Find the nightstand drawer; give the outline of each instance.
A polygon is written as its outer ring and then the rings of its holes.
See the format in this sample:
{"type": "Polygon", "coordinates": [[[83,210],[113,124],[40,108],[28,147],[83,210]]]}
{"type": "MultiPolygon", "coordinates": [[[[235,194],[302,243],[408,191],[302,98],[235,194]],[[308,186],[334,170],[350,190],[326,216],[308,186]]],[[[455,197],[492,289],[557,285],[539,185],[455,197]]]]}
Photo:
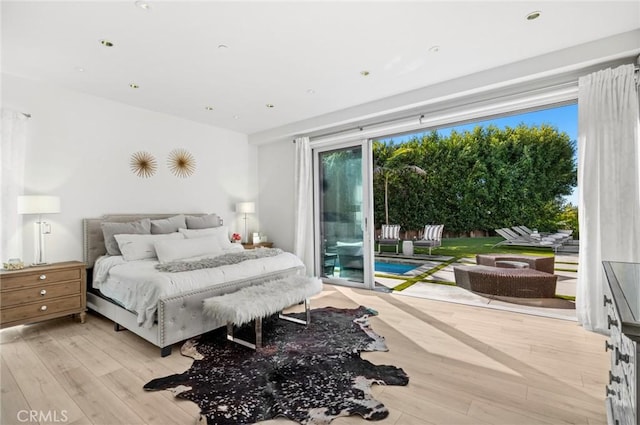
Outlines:
{"type": "Polygon", "coordinates": [[[81,277],[81,272],[79,267],[59,270],[49,270],[35,271],[32,273],[24,273],[13,275],[2,275],[2,289],[3,291],[15,289],[19,289],[39,284],[61,282],[73,280],[79,280],[81,277]]]}
{"type": "Polygon", "coordinates": [[[76,296],[46,300],[36,303],[25,304],[13,307],[3,308],[0,315],[1,317],[0,322],[4,325],[13,322],[21,322],[29,320],[36,320],[43,317],[54,315],[57,313],[79,311],[82,305],[81,294],[76,295],[76,296]]]}
{"type": "Polygon", "coordinates": [[[0,305],[4,308],[20,304],[24,304],[36,302],[43,302],[52,298],[61,297],[80,294],[81,290],[81,280],[72,281],[58,284],[43,284],[23,289],[12,291],[5,291],[0,293],[0,305]]]}

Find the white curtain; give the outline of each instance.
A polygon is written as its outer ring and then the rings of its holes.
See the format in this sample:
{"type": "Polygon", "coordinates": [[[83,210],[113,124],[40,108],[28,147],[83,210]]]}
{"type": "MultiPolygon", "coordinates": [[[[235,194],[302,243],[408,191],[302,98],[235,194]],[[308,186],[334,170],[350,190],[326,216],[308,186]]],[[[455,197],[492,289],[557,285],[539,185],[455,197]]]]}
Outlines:
{"type": "Polygon", "coordinates": [[[313,178],[312,153],[310,145],[310,140],[307,136],[295,139],[296,150],[295,173],[295,203],[296,207],[295,224],[295,229],[294,252],[304,263],[306,267],[308,275],[314,275],[314,250],[313,227],[313,178]]]}
{"type": "Polygon", "coordinates": [[[26,130],[27,118],[24,114],[2,108],[1,116],[0,165],[1,163],[0,180],[1,195],[0,200],[1,221],[0,226],[0,258],[3,262],[11,258],[22,258],[22,235],[20,231],[22,227],[22,217],[17,214],[17,197],[23,193],[25,158],[26,130]]]}
{"type": "Polygon", "coordinates": [[[578,149],[579,156],[578,165],[580,248],[576,303],[577,317],[582,326],[595,332],[608,333],[603,298],[607,284],[603,270],[602,261],[640,262],[640,159],[639,132],[640,120],[638,95],[633,65],[626,65],[613,69],[607,69],[580,78],[578,100],[579,116],[578,149]]]}

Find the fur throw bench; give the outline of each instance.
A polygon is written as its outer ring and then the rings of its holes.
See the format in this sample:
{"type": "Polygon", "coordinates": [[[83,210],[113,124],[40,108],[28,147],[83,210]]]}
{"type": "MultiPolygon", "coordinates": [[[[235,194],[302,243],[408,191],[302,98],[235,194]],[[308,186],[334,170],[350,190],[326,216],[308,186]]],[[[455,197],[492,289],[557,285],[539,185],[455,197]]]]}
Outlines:
{"type": "Polygon", "coordinates": [[[286,278],[266,282],[256,285],[246,287],[231,293],[204,299],[203,312],[214,319],[227,323],[227,339],[254,349],[262,348],[262,318],[278,313],[286,308],[304,301],[305,307],[306,321],[279,314],[279,318],[307,325],[310,321],[309,297],[322,292],[322,282],[318,277],[292,276],[286,278]],[[253,344],[233,336],[233,325],[241,326],[252,321],[255,323],[256,343],[253,344]]]}

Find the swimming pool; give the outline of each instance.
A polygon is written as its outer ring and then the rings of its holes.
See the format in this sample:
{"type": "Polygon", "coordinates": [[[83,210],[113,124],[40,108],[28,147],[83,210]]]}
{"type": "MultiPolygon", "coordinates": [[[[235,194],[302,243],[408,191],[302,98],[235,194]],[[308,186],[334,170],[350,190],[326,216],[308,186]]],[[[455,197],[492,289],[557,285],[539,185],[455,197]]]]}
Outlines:
{"type": "Polygon", "coordinates": [[[384,262],[380,262],[376,261],[374,264],[374,268],[376,272],[390,273],[393,274],[403,274],[416,268],[420,266],[416,264],[392,263],[384,262]]]}

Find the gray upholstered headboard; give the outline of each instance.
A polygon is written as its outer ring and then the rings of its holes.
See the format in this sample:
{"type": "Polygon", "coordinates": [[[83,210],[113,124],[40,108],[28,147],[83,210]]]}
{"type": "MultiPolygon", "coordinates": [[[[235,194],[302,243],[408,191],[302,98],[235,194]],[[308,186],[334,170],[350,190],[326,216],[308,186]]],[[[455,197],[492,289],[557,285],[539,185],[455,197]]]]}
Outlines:
{"type": "MultiPolygon", "coordinates": [[[[101,222],[126,222],[135,221],[146,218],[157,219],[168,218],[181,213],[174,213],[172,214],[115,214],[105,215],[100,218],[89,218],[83,219],[83,234],[84,244],[83,249],[84,261],[88,268],[92,268],[96,260],[101,256],[106,254],[106,250],[103,233],[101,226],[101,222]]],[[[183,213],[184,215],[197,216],[202,216],[207,214],[197,213],[183,213]]],[[[219,225],[222,225],[222,218],[219,225]]]]}

